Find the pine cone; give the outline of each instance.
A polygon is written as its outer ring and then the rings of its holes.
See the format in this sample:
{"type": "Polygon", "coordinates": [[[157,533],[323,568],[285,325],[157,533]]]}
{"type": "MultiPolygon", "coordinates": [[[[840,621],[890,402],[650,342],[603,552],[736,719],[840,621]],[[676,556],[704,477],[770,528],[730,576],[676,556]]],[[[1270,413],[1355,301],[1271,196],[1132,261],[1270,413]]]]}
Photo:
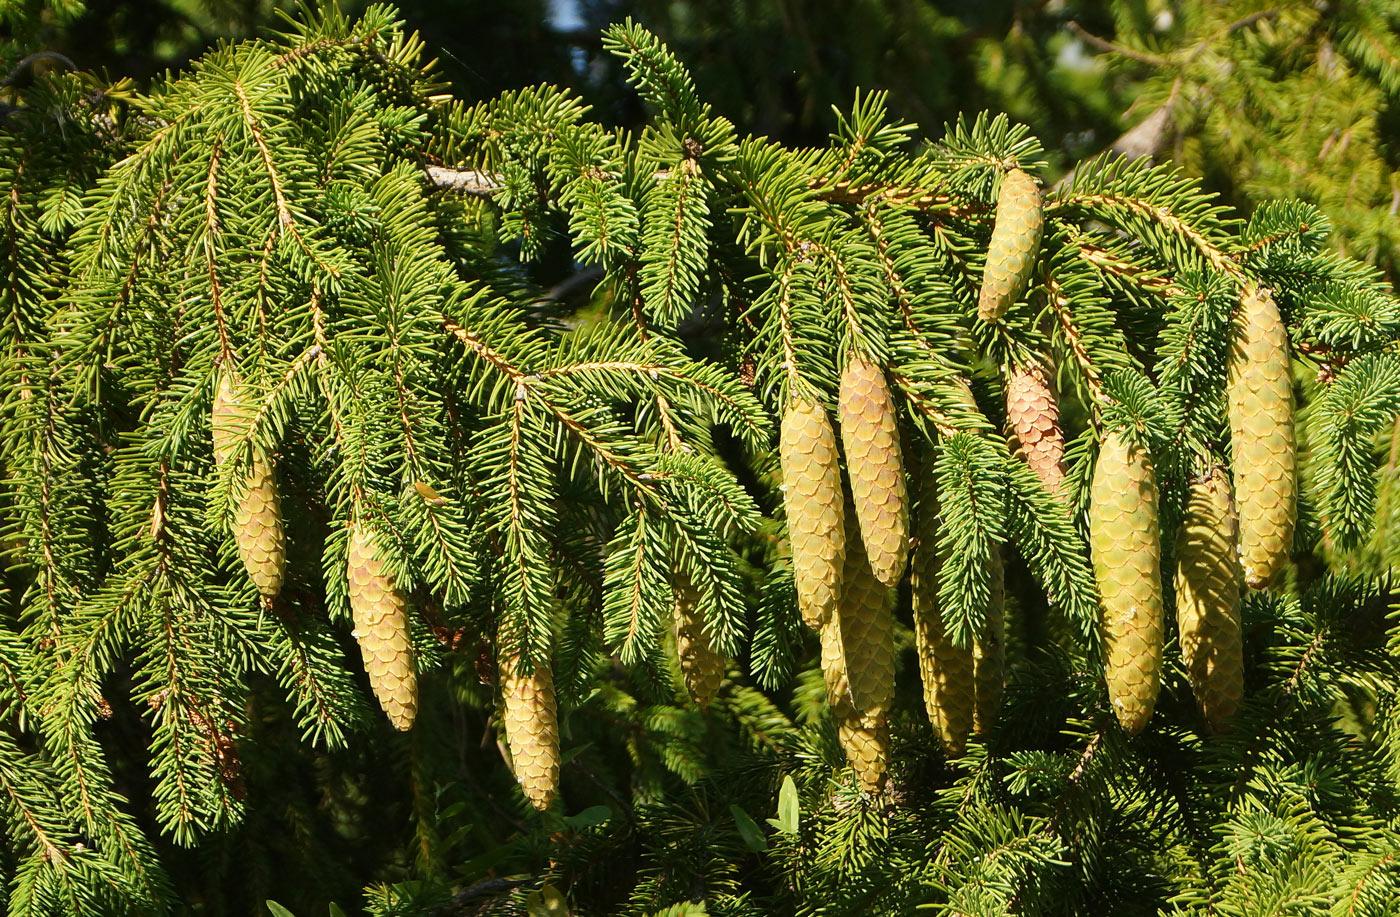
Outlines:
{"type": "Polygon", "coordinates": [[[1235,560],[1237,548],[1237,521],[1228,481],[1223,469],[1215,468],[1205,477],[1191,483],[1184,520],[1177,540],[1176,601],[1181,650],[1187,675],[1205,719],[1214,731],[1221,731],[1238,708],[1243,696],[1243,654],[1241,628],[1239,572],[1235,560]]]}
{"type": "Polygon", "coordinates": [[[978,735],[985,735],[995,722],[1003,694],[1005,662],[1004,565],[1000,548],[994,544],[989,566],[990,586],[985,629],[974,642],[972,650],[976,694],[973,723],[973,732],[978,735]]]}
{"type": "Polygon", "coordinates": [[[406,731],[411,728],[417,711],[417,685],[408,625],[405,597],[385,570],[377,552],[372,530],[361,522],[351,525],[348,549],[348,594],[354,626],[353,634],[359,643],[366,671],[376,698],[396,729],[406,731]]]}
{"type": "Polygon", "coordinates": [[[558,722],[552,673],[545,659],[536,660],[532,673],[526,674],[521,669],[518,655],[504,654],[498,659],[503,706],[502,717],[515,775],[525,796],[537,810],[543,811],[549,808],[558,794],[560,759],[558,722]]]}
{"type": "Polygon", "coordinates": [[[974,715],[975,687],[971,647],[957,647],[945,632],[937,604],[939,559],[937,553],[936,534],[938,509],[932,476],[926,473],[922,477],[921,496],[914,515],[916,537],[910,561],[910,583],[915,642],[927,715],[950,758],[963,755],[974,715]]]}
{"type": "Polygon", "coordinates": [[[1034,178],[1021,169],[1012,169],[1003,178],[997,202],[994,228],[990,239],[983,281],[979,297],[978,315],[982,320],[990,322],[999,320],[1010,306],[1024,293],[1034,267],[1039,250],[1043,228],[1043,210],[1040,192],[1034,178]]]}
{"type": "Polygon", "coordinates": [[[828,704],[834,711],[844,706],[852,707],[849,678],[845,652],[838,615],[832,614],[820,630],[821,664],[828,704]]]}
{"type": "Polygon", "coordinates": [[[1059,495],[1066,474],[1064,433],[1060,425],[1059,406],[1052,374],[1044,363],[1038,361],[1026,366],[1013,366],[1007,373],[1005,389],[1008,431],[1013,449],[1028,464],[1051,494],[1059,495]]]}
{"type": "Polygon", "coordinates": [[[780,436],[780,459],[798,605],[805,623],[818,631],[835,610],[840,592],[840,578],[845,549],[842,487],[835,433],[823,408],[811,400],[792,398],[783,414],[780,436]]]}
{"type": "Polygon", "coordinates": [[[846,560],[843,570],[843,586],[837,615],[853,706],[860,714],[888,709],[893,697],[894,681],[894,663],[892,591],[877,579],[871,565],[866,559],[861,539],[856,535],[854,515],[847,506],[847,543],[846,560]]]}
{"type": "Polygon", "coordinates": [[[250,578],[263,597],[270,601],[279,593],[284,579],[285,561],[285,540],[279,493],[272,463],[260,449],[255,450],[245,489],[235,508],[233,531],[238,554],[250,578]]]}
{"type": "MultiPolygon", "coordinates": [[[[841,434],[859,532],[870,567],[878,581],[889,587],[897,585],[906,565],[908,545],[908,500],[895,407],[881,368],[859,356],[852,356],[842,374],[839,397],[841,434]]],[[[848,541],[853,530],[848,526],[848,541]]]]}
{"type": "Polygon", "coordinates": [[[688,576],[678,573],[673,577],[675,642],[680,668],[692,699],[701,706],[707,706],[717,694],[726,674],[726,660],[713,649],[709,636],[706,632],[699,606],[701,596],[688,576]]]}
{"type": "Polygon", "coordinates": [[[1287,333],[1277,307],[1268,291],[1252,286],[1245,288],[1235,322],[1235,335],[1229,359],[1228,398],[1240,540],[1239,550],[1245,581],[1251,588],[1263,588],[1276,576],[1288,559],[1294,529],[1296,488],[1294,410],[1290,377],[1287,333]]]}
{"type": "Polygon", "coordinates": [[[215,467],[222,467],[232,456],[244,432],[244,425],[236,387],[232,374],[223,370],[218,374],[211,410],[211,429],[215,467]]]}
{"type": "Polygon", "coordinates": [[[1158,521],[1157,492],[1150,457],[1146,449],[1116,431],[1104,435],[1091,486],[1089,521],[1092,560],[1101,596],[1109,694],[1115,712],[1124,729],[1132,735],[1140,731],[1151,716],[1160,687],[1163,619],[1158,521]]]}
{"type": "Polygon", "coordinates": [[[862,789],[867,793],[878,794],[885,788],[889,754],[889,734],[887,714],[882,710],[864,714],[848,710],[843,714],[838,714],[838,736],[849,765],[855,770],[862,789]]]}

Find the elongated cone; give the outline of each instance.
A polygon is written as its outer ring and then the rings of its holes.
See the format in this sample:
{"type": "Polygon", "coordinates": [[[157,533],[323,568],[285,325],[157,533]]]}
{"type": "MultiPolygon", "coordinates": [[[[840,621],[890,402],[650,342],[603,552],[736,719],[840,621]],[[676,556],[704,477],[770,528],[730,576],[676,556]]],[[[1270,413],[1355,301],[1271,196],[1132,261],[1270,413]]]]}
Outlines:
{"type": "Polygon", "coordinates": [[[1239,518],[1240,558],[1246,583],[1252,588],[1263,588],[1277,575],[1288,559],[1296,515],[1296,484],[1294,410],[1290,378],[1287,334],[1278,309],[1269,291],[1251,285],[1243,291],[1236,319],[1228,373],[1228,410],[1232,441],[1235,490],[1239,518]]]}
{"type": "Polygon", "coordinates": [[[855,524],[848,507],[846,562],[843,571],[843,586],[837,613],[848,676],[851,700],[857,712],[866,713],[889,709],[894,690],[893,591],[879,581],[865,555],[861,541],[854,532],[855,524]]]}
{"type": "Polygon", "coordinates": [[[985,271],[979,297],[978,315],[982,320],[991,322],[1000,319],[1010,305],[1024,293],[1034,267],[1042,236],[1044,218],[1040,192],[1033,177],[1019,169],[1012,169],[1003,178],[997,202],[994,228],[990,238],[985,271]]]}
{"type": "Polygon", "coordinates": [[[243,421],[235,384],[231,372],[219,371],[211,408],[211,428],[215,465],[221,467],[232,457],[243,431],[243,421]]]}
{"type": "Polygon", "coordinates": [[[889,751],[888,715],[883,709],[870,713],[860,713],[848,711],[838,715],[838,736],[848,762],[855,771],[862,788],[866,793],[879,794],[886,784],[889,751]]]}
{"type": "Polygon", "coordinates": [[[822,669],[828,697],[838,729],[838,738],[848,763],[856,772],[863,788],[868,792],[877,793],[883,788],[887,768],[889,741],[887,711],[881,708],[866,712],[858,711],[850,698],[848,672],[840,644],[839,627],[836,616],[832,616],[822,630],[822,669]]]}
{"type": "Polygon", "coordinates": [[[845,652],[838,615],[832,614],[820,630],[821,664],[828,705],[834,710],[846,708],[854,709],[852,701],[845,652]]]}
{"type": "Polygon", "coordinates": [[[1237,546],[1237,522],[1227,477],[1222,468],[1215,468],[1206,476],[1191,483],[1184,520],[1177,540],[1176,599],[1181,650],[1188,677],[1204,718],[1214,731],[1221,731],[1238,708],[1243,696],[1243,654],[1241,628],[1239,571],[1235,561],[1237,546]]]}
{"type": "Polygon", "coordinates": [[[530,674],[525,673],[517,655],[503,654],[499,661],[499,674],[502,697],[502,716],[515,775],[525,796],[537,810],[546,811],[557,796],[560,766],[559,732],[552,672],[546,659],[537,660],[530,674]]]}
{"type": "Polygon", "coordinates": [[[985,629],[975,640],[972,649],[976,690],[973,730],[977,735],[985,735],[996,721],[1004,686],[1005,658],[1004,564],[999,546],[993,545],[989,570],[990,586],[985,629]]]}
{"type": "Polygon", "coordinates": [[[895,407],[882,368],[858,355],[853,355],[842,373],[839,396],[839,414],[842,439],[859,533],[871,568],[879,581],[890,588],[897,585],[906,565],[908,546],[908,500],[895,407]]]}
{"type": "Polygon", "coordinates": [[[285,567],[285,540],[279,493],[272,464],[261,450],[255,449],[245,489],[235,508],[234,519],[235,542],[241,560],[251,580],[264,598],[270,600],[277,596],[283,583],[285,567]]]}
{"type": "Polygon", "coordinates": [[[1028,464],[1051,494],[1059,495],[1066,474],[1064,434],[1060,424],[1059,406],[1051,373],[1044,363],[1038,361],[1024,366],[1011,366],[1006,377],[1007,427],[1013,450],[1028,464]]]}
{"type": "Polygon", "coordinates": [[[1151,459],[1145,448],[1116,431],[1104,435],[1091,485],[1089,520],[1092,562],[1101,596],[1109,697],[1120,724],[1129,734],[1139,733],[1151,716],[1160,688],[1163,622],[1157,495],[1151,459]]]}
{"type": "Polygon", "coordinates": [[[697,704],[707,707],[716,695],[725,677],[726,667],[725,659],[713,649],[709,635],[705,632],[700,607],[700,594],[688,576],[678,573],[673,577],[674,607],[674,628],[677,654],[680,666],[688,691],[697,704]]]}
{"type": "Polygon", "coordinates": [[[910,561],[910,583],[915,639],[926,713],[949,757],[961,757],[974,716],[975,688],[972,648],[957,646],[946,633],[937,604],[939,562],[936,542],[938,509],[932,475],[926,472],[921,476],[920,497],[914,516],[915,540],[910,561]]]}
{"type": "MultiPolygon", "coordinates": [[[[281,590],[285,569],[285,539],[279,494],[273,461],[262,449],[255,447],[251,465],[241,491],[236,496],[232,531],[239,556],[252,582],[266,600],[273,600],[281,590]]],[[[216,467],[221,467],[233,458],[245,433],[247,420],[243,417],[237,387],[230,372],[221,371],[216,385],[211,412],[211,431],[216,467]]]]}
{"type": "Polygon", "coordinates": [[[780,459],[783,476],[784,501],[792,550],[792,560],[799,607],[805,624],[818,631],[835,610],[839,596],[845,544],[842,486],[835,432],[824,409],[818,403],[802,398],[791,398],[784,412],[780,432],[780,459]]]}
{"type": "Polygon", "coordinates": [[[353,523],[350,529],[347,570],[349,600],[354,626],[353,634],[359,643],[367,675],[378,702],[396,729],[406,731],[412,727],[418,704],[416,675],[408,626],[406,598],[383,567],[371,529],[362,523],[353,523]]]}

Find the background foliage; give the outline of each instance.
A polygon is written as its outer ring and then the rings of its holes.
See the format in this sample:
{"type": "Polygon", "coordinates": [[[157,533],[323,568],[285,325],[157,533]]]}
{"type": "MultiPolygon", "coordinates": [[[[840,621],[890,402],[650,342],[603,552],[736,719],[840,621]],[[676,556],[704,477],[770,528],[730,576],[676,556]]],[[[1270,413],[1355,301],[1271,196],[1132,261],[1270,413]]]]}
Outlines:
{"type": "MultiPolygon", "coordinates": [[[[550,880],[586,913],[655,912],[694,899],[718,913],[898,911],[926,901],[959,913],[1386,912],[1395,895],[1397,724],[1390,586],[1360,578],[1392,565],[1394,357],[1396,8],[1386,3],[833,4],[830,10],[760,0],[722,4],[588,4],[563,12],[532,3],[404,5],[443,68],[430,74],[392,12],[277,18],[265,4],[3,4],[6,214],[6,510],[16,541],[4,651],[8,734],[0,760],[10,819],[10,907],[17,912],[143,910],[176,900],[203,913],[252,913],[269,897],[308,915],[330,903],[401,913],[521,912],[550,880]],[[995,359],[1027,345],[1073,351],[1022,305],[1013,337],[966,342],[942,303],[968,294],[942,274],[979,271],[997,156],[1040,167],[1048,185],[1106,147],[1173,160],[1233,211],[1167,172],[1091,162],[1062,185],[1064,207],[1113,225],[1112,194],[1167,206],[1293,298],[1296,340],[1324,345],[1298,364],[1299,387],[1321,406],[1303,425],[1312,461],[1296,588],[1246,605],[1251,710],[1231,737],[1204,739],[1177,670],[1152,733],[1136,743],[1110,729],[1079,630],[1092,615],[1081,567],[1034,560],[1078,531],[1035,529],[1054,509],[1008,466],[999,438],[995,359]],[[831,776],[842,759],[782,566],[767,418],[790,379],[757,348],[755,394],[713,366],[728,316],[763,312],[761,276],[787,277],[814,302],[832,279],[790,257],[788,233],[839,248],[846,265],[878,265],[864,236],[825,236],[839,208],[808,197],[808,179],[861,148],[842,180],[952,186],[973,211],[954,215],[931,263],[906,255],[923,336],[876,332],[866,344],[911,370],[901,397],[939,406],[917,422],[945,445],[941,461],[1019,495],[990,527],[1028,555],[1008,572],[1019,620],[1004,723],[960,763],[945,761],[921,715],[906,628],[895,731],[897,806],[873,807],[831,776]],[[230,482],[206,488],[200,433],[214,338],[208,251],[229,265],[229,310],[249,329],[273,301],[305,304],[274,317],[273,347],[234,334],[241,364],[269,403],[257,434],[283,451],[296,551],[285,617],[259,609],[216,533],[230,482]],[[334,583],[319,594],[320,542],[362,501],[397,530],[443,532],[438,549],[414,535],[397,560],[427,598],[416,631],[430,699],[412,735],[392,736],[364,700],[334,583]],[[656,521],[732,536],[694,549],[722,569],[711,586],[736,675],[706,713],[691,705],[643,632],[631,646],[617,579],[651,576],[641,621],[665,621],[665,571],[618,566],[647,516],[638,468],[686,481],[674,494],[723,494],[656,521]],[[501,766],[494,722],[493,623],[501,614],[539,642],[552,583],[529,578],[559,562],[540,530],[609,565],[561,574],[581,606],[603,591],[601,617],[561,626],[556,674],[565,702],[565,812],[533,816],[501,766]],[[488,509],[510,498],[502,467],[516,429],[538,448],[517,451],[531,487],[513,560],[527,575],[504,611],[484,600],[502,571],[454,566],[487,537],[471,518],[412,499],[414,481],[434,480],[449,499],[479,485],[488,509]],[[438,163],[501,169],[496,208],[473,195],[423,193],[420,167],[438,163]],[[687,215],[675,249],[655,234],[679,184],[651,187],[650,175],[686,162],[712,205],[687,215]],[[401,358],[418,419],[402,429],[355,403],[386,404],[397,386],[373,370],[401,358]],[[455,380],[484,444],[461,450],[431,377],[455,380]],[[632,248],[675,255],[642,260],[635,282],[653,338],[618,329],[632,248]],[[623,450],[596,462],[548,430],[564,414],[623,450]],[[681,369],[648,382],[575,369],[602,355],[681,369]],[[667,454],[654,402],[673,402],[692,458],[667,454]],[[904,158],[904,117],[941,142],[930,159],[904,158]],[[694,75],[685,78],[642,29],[602,30],[630,14],[666,41],[694,75]],[[205,197],[175,198],[161,223],[162,189],[212,187],[221,218],[208,222],[205,197]],[[941,385],[970,368],[981,409],[970,413],[941,385]],[[287,36],[211,52],[183,78],[159,73],[271,27],[287,36]],[[443,321],[497,340],[492,374],[472,334],[442,344],[443,321]],[[538,393],[542,413],[501,422],[520,385],[538,393]],[[344,346],[317,339],[317,294],[323,298],[344,346]],[[699,267],[707,253],[744,271],[715,279],[699,267]],[[1030,128],[956,118],[986,107],[1030,128]],[[32,564],[36,525],[60,560],[32,564]],[[791,155],[751,134],[832,152],[791,155]],[[77,355],[74,377],[51,371],[53,354],[77,355]],[[271,256],[243,243],[273,225],[271,256]],[[284,193],[268,185],[265,153],[286,177],[284,193]],[[192,626],[190,640],[170,640],[160,621],[192,626]],[[935,341],[950,363],[919,353],[919,339],[935,341]],[[578,90],[507,93],[543,81],[578,90]],[[588,641],[601,631],[625,667],[588,641]],[[467,105],[441,101],[440,74],[467,105]],[[264,289],[247,266],[271,264],[264,289]],[[699,158],[679,141],[704,137],[699,158]]],[[[1104,245],[1093,271],[1066,216],[1041,289],[1060,290],[1084,319],[1090,367],[1068,371],[1077,475],[1088,475],[1094,388],[1161,442],[1212,362],[1204,352],[1165,372],[1192,322],[1216,327],[1228,296],[1188,244],[1128,220],[1149,251],[1104,245]],[[1163,318],[1115,329],[1126,302],[1163,318]]],[[[839,354],[814,334],[808,381],[830,390],[839,354]]],[[[964,551],[961,621],[976,627],[979,555],[964,551]]],[[[883,309],[881,277],[856,276],[856,316],[883,309]]],[[[887,214],[896,246],[918,234],[898,208],[887,214]]]]}

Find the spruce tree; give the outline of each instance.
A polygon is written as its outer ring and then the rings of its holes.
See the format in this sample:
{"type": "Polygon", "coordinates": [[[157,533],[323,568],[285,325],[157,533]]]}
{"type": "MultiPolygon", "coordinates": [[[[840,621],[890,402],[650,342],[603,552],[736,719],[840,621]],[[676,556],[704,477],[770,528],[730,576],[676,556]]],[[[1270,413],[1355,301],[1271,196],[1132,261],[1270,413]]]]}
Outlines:
{"type": "Polygon", "coordinates": [[[1399,896],[1400,647],[1389,582],[1327,569],[1326,557],[1365,541],[1377,514],[1375,435],[1400,413],[1398,302],[1376,269],[1328,248],[1329,214],[1307,201],[1263,202],[1241,219],[1174,167],[1104,154],[1052,185],[1036,138],[1004,115],[975,114],[924,135],[870,92],[834,114],[828,144],[797,149],[742,132],[702,100],[683,64],[654,35],[628,20],[603,35],[650,114],[640,131],[606,128],[571,91],[543,84],[472,102],[454,99],[392,9],[375,5],[353,20],[331,7],[301,10],[277,35],[220,46],[144,91],[60,68],[17,88],[0,130],[3,231],[0,438],[8,613],[0,630],[0,768],[11,914],[174,913],[324,912],[329,900],[374,913],[902,913],[922,904],[950,914],[1388,913],[1399,896]],[[568,308],[540,282],[561,264],[597,283],[585,308],[568,308]],[[1243,667],[1241,697],[1225,682],[1200,654],[1243,667]]]}

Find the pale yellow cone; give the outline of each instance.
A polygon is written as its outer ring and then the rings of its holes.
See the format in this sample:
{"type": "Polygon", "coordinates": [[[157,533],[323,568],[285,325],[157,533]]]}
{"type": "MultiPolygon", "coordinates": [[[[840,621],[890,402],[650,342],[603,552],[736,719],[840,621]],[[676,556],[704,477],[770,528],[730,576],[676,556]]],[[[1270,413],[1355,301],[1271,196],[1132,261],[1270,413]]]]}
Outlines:
{"type": "Polygon", "coordinates": [[[552,672],[546,659],[537,660],[531,672],[525,673],[516,654],[503,654],[498,661],[499,675],[502,698],[502,717],[516,780],[533,807],[541,811],[548,809],[558,795],[560,764],[559,728],[552,672]]]}
{"type": "Polygon", "coordinates": [[[1278,309],[1269,291],[1250,285],[1243,291],[1235,322],[1228,372],[1228,409],[1231,432],[1235,491],[1239,520],[1239,554],[1246,584],[1255,589],[1268,585],[1288,561],[1296,515],[1296,486],[1294,409],[1289,367],[1288,336],[1278,309]]]}
{"type": "Polygon", "coordinates": [[[1092,561],[1101,597],[1106,661],[1106,678],[1111,704],[1121,725],[1130,735],[1141,731],[1152,714],[1159,691],[1162,654],[1163,608],[1160,569],[1157,490],[1150,456],[1145,448],[1116,431],[1104,435],[1091,486],[1089,522],[1092,561]]]}
{"type": "Polygon", "coordinates": [[[673,576],[674,607],[673,622],[677,655],[680,668],[690,696],[700,706],[707,706],[717,694],[726,674],[725,658],[715,651],[709,636],[704,629],[704,621],[700,601],[701,595],[688,576],[678,573],[673,576]]]}
{"type": "Polygon", "coordinates": [[[839,407],[841,434],[859,534],[871,569],[878,581],[889,587],[897,586],[906,565],[909,539],[908,500],[895,406],[882,368],[856,354],[847,363],[841,377],[839,407]]]}
{"type": "Polygon", "coordinates": [[[937,503],[932,474],[925,467],[914,517],[915,540],[910,560],[910,585],[915,639],[926,713],[945,750],[954,758],[964,753],[974,717],[975,687],[972,648],[957,646],[946,633],[937,603],[939,562],[937,550],[937,503]]]}
{"type": "Polygon", "coordinates": [[[406,731],[412,727],[418,704],[416,675],[408,625],[406,598],[386,570],[378,551],[374,533],[365,523],[354,523],[350,530],[347,565],[348,593],[354,626],[353,634],[359,643],[366,672],[377,701],[397,730],[406,731]]]}
{"type": "Polygon", "coordinates": [[[852,702],[857,711],[863,713],[889,709],[894,690],[893,591],[879,580],[867,559],[848,506],[846,562],[843,571],[843,586],[837,613],[852,702]]]}
{"type": "Polygon", "coordinates": [[[1237,548],[1237,522],[1227,475],[1218,467],[1191,483],[1186,510],[1177,542],[1176,597],[1180,644],[1187,675],[1204,718],[1214,731],[1223,730],[1243,699],[1243,653],[1241,627],[1239,570],[1235,560],[1237,548]]]}
{"type": "Polygon", "coordinates": [[[251,580],[264,598],[270,600],[278,596],[284,579],[285,565],[285,540],[280,498],[272,462],[256,447],[246,486],[235,507],[233,531],[238,554],[251,580]]]}
{"type": "Polygon", "coordinates": [[[822,405],[804,398],[792,398],[784,411],[780,430],[780,459],[783,476],[784,502],[792,551],[792,562],[799,607],[805,624],[819,631],[837,606],[845,547],[843,496],[836,435],[822,405]]]}

